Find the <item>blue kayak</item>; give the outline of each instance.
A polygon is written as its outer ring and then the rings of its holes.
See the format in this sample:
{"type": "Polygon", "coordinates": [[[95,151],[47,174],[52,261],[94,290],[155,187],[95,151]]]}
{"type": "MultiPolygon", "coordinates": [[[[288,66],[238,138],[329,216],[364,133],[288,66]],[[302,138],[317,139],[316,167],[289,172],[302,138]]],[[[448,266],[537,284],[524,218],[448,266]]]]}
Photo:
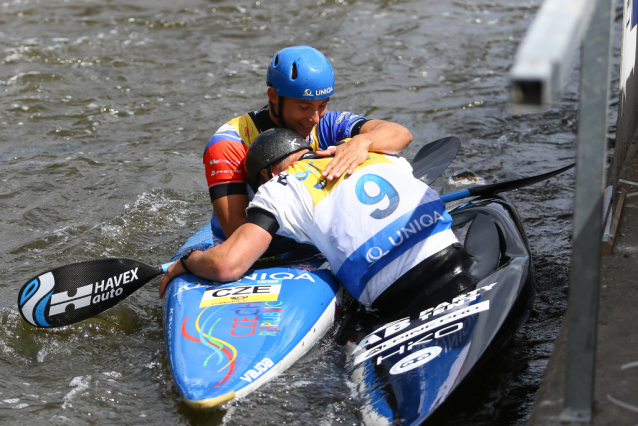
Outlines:
{"type": "MultiPolygon", "coordinates": [[[[203,280],[191,274],[182,275],[173,280],[164,299],[164,324],[168,358],[174,381],[187,404],[196,409],[211,408],[233,399],[243,397],[285,370],[311,348],[333,324],[341,294],[339,286],[327,267],[327,263],[314,247],[295,245],[295,249],[264,256],[242,279],[232,283],[218,284],[203,280]]],[[[210,226],[205,226],[185,243],[176,256],[191,247],[203,250],[213,245],[210,226]]]]}

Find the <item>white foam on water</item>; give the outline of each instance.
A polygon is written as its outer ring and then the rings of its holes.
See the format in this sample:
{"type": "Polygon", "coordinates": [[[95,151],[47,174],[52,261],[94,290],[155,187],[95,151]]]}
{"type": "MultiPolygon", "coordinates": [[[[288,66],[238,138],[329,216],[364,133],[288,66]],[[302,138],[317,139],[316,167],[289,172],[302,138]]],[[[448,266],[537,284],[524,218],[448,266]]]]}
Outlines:
{"type": "Polygon", "coordinates": [[[87,389],[89,386],[91,379],[91,375],[85,376],[80,376],[73,378],[69,385],[71,387],[75,387],[63,397],[64,402],[61,408],[65,409],[71,406],[70,401],[79,393],[87,389]]]}
{"type": "Polygon", "coordinates": [[[237,406],[233,405],[229,405],[225,408],[227,409],[226,414],[223,418],[222,421],[222,425],[226,425],[230,423],[233,417],[233,415],[237,409],[237,406]]]}

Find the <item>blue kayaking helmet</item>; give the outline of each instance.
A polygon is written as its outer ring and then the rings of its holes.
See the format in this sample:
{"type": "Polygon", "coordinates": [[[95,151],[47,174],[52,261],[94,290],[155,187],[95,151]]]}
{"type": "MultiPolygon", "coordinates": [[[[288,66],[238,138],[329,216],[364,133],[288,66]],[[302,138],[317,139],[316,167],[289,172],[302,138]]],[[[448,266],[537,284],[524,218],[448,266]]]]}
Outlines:
{"type": "Polygon", "coordinates": [[[273,58],[269,65],[267,72],[267,85],[273,87],[280,96],[310,100],[320,100],[330,97],[334,92],[335,81],[333,69],[327,58],[320,52],[312,47],[304,46],[295,46],[282,49],[273,58]]]}

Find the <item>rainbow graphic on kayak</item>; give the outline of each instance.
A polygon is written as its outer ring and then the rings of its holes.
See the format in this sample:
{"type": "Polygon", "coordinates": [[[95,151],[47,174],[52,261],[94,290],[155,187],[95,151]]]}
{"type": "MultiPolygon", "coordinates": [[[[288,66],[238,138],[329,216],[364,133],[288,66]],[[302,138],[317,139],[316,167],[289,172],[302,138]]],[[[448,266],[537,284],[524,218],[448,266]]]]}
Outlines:
{"type": "Polygon", "coordinates": [[[217,372],[219,373],[226,369],[229,369],[223,379],[211,387],[214,388],[225,382],[231,375],[234,370],[235,360],[237,356],[237,351],[235,347],[228,343],[220,339],[213,336],[213,330],[221,318],[214,315],[222,308],[219,308],[209,314],[202,320],[204,313],[210,308],[204,308],[197,317],[195,323],[195,327],[198,332],[198,337],[194,337],[187,332],[186,327],[189,316],[186,316],[182,324],[181,331],[182,336],[188,340],[202,344],[213,352],[204,360],[203,366],[207,367],[212,358],[216,361],[216,365],[224,364],[217,372]]]}

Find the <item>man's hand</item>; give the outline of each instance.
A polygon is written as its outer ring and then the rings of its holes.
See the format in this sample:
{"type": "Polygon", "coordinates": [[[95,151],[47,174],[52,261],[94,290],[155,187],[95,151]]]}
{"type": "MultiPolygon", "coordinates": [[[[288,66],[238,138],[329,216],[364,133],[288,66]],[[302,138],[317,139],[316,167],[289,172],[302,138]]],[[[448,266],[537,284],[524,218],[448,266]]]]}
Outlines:
{"type": "Polygon", "coordinates": [[[320,156],[335,156],[322,173],[329,181],[341,177],[345,171],[350,175],[354,172],[355,168],[360,165],[367,159],[369,150],[385,154],[397,154],[407,147],[412,140],[412,134],[404,127],[398,124],[381,120],[369,120],[360,128],[360,133],[344,143],[315,153],[320,156]]]}
{"type": "MultiPolygon", "coordinates": [[[[188,258],[187,266],[191,273],[207,280],[217,282],[230,282],[238,280],[249,268],[266,250],[272,240],[271,234],[259,226],[252,223],[245,223],[234,232],[229,239],[219,245],[211,247],[204,251],[195,250],[188,258]]],[[[166,274],[161,278],[159,290],[160,299],[162,298],[169,283],[176,277],[187,272],[179,260],[170,265],[166,274]]]]}
{"type": "Polygon", "coordinates": [[[330,161],[321,174],[329,180],[337,179],[347,172],[348,175],[351,175],[357,167],[363,163],[367,158],[370,145],[372,141],[360,134],[340,145],[336,146],[332,146],[325,150],[319,151],[315,154],[319,156],[329,156],[334,155],[334,159],[330,161]]]}
{"type": "Polygon", "coordinates": [[[163,275],[160,282],[159,290],[159,294],[160,300],[163,296],[169,283],[176,277],[187,272],[184,269],[179,260],[177,260],[169,267],[167,273],[163,275]]]}

